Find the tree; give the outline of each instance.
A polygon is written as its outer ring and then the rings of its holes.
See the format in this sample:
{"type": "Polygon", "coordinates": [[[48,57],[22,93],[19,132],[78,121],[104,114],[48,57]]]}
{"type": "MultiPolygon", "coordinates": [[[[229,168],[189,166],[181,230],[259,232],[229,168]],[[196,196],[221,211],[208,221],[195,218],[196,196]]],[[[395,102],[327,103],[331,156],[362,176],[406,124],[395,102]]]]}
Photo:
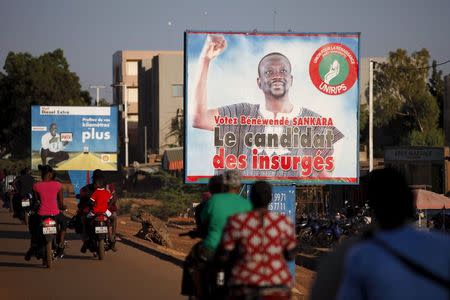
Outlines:
{"type": "Polygon", "coordinates": [[[176,141],[175,143],[169,144],[169,147],[183,147],[184,145],[184,122],[183,109],[179,108],[176,112],[176,115],[171,119],[170,130],[166,137],[166,140],[173,137],[176,141]]]}
{"type": "Polygon", "coordinates": [[[444,98],[444,91],[445,89],[442,70],[437,71],[437,64],[436,60],[433,60],[432,67],[432,72],[431,76],[429,80],[428,87],[431,94],[436,98],[438,106],[440,110],[439,127],[443,128],[444,121],[443,120],[444,98]]]}
{"type": "Polygon", "coordinates": [[[100,97],[98,106],[111,106],[111,105],[105,98],[101,98],[100,97]]]}
{"type": "Polygon", "coordinates": [[[62,49],[58,49],[52,52],[45,53],[37,58],[28,53],[18,53],[10,52],[6,59],[4,67],[5,73],[0,73],[0,105],[5,112],[0,120],[0,142],[1,156],[7,153],[12,153],[14,157],[23,157],[29,154],[30,148],[31,105],[90,105],[90,95],[81,89],[78,76],[70,70],[62,49]]]}
{"type": "Polygon", "coordinates": [[[388,63],[376,63],[374,71],[374,124],[377,128],[379,140],[377,146],[398,145],[442,146],[444,141],[442,131],[439,127],[439,120],[440,112],[437,100],[432,94],[427,84],[428,76],[429,53],[425,48],[410,55],[403,49],[399,49],[394,52],[389,52],[388,63]]]}

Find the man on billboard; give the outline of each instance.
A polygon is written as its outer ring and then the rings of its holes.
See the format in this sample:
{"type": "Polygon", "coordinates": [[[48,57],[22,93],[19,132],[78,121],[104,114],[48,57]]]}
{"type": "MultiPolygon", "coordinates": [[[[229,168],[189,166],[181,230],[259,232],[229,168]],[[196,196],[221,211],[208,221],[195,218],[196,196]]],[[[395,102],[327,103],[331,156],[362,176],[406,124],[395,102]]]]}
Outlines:
{"type": "Polygon", "coordinates": [[[61,141],[61,137],[59,133],[57,133],[57,125],[54,123],[52,123],[48,132],[43,135],[41,139],[41,151],[40,151],[42,163],[44,165],[49,165],[55,168],[57,164],[65,160],[69,159],[69,156],[67,152],[63,151],[65,147],[68,143],[68,141],[61,141]]]}
{"type": "MultiPolygon", "coordinates": [[[[289,94],[290,89],[293,83],[292,68],[290,61],[284,54],[277,52],[271,52],[262,57],[258,65],[256,83],[264,95],[264,102],[260,104],[240,103],[209,109],[207,107],[207,81],[209,68],[211,61],[223,52],[227,46],[225,38],[220,35],[208,35],[199,59],[199,72],[194,87],[194,104],[193,127],[208,130],[215,132],[215,142],[219,138],[223,138],[226,133],[232,133],[236,138],[236,143],[229,144],[217,151],[215,162],[231,154],[235,156],[239,162],[237,166],[242,172],[244,176],[280,177],[310,177],[325,176],[333,171],[333,166],[331,162],[334,143],[343,138],[343,134],[333,126],[301,126],[287,122],[283,124],[283,120],[300,120],[308,117],[319,119],[320,115],[291,101],[289,94]],[[278,120],[267,125],[257,121],[257,119],[265,119],[278,120]],[[240,160],[241,156],[245,162],[240,160]]],[[[334,63],[326,77],[330,80],[339,73],[339,66],[334,63]]],[[[215,168],[218,174],[222,168],[215,168]]]]}

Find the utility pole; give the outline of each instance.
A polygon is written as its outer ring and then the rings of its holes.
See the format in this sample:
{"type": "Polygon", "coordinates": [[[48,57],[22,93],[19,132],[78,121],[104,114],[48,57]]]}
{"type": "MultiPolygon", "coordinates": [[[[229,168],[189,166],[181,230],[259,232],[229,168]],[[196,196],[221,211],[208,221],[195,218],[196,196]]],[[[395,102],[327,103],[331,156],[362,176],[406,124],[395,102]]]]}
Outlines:
{"type": "Polygon", "coordinates": [[[145,152],[144,152],[145,154],[144,161],[146,165],[148,163],[147,156],[148,156],[147,151],[147,126],[144,126],[144,148],[145,152]]]}
{"type": "MultiPolygon", "coordinates": [[[[129,141],[128,134],[128,109],[127,90],[127,86],[124,82],[120,82],[116,84],[112,84],[111,87],[122,87],[122,96],[123,108],[122,112],[124,119],[124,133],[125,153],[125,167],[128,167],[129,163],[128,154],[128,145],[129,141]]],[[[128,177],[128,169],[127,171],[127,179],[128,177]]]]}
{"type": "Polygon", "coordinates": [[[374,61],[370,59],[369,62],[369,171],[370,173],[373,169],[373,71],[374,61]]]}
{"type": "Polygon", "coordinates": [[[99,106],[100,94],[100,89],[102,89],[106,87],[107,86],[101,85],[91,85],[90,88],[95,89],[96,89],[96,106],[99,106]]]}

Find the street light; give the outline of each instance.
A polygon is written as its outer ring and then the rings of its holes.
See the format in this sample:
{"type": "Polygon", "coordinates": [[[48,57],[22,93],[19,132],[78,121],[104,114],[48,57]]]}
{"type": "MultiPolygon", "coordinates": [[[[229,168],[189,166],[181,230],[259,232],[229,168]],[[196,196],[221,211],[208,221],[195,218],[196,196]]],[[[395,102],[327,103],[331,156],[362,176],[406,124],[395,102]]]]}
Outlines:
{"type": "Polygon", "coordinates": [[[120,82],[116,84],[112,84],[111,87],[122,87],[123,103],[124,108],[123,111],[125,121],[124,124],[124,133],[125,153],[125,167],[129,167],[128,150],[128,145],[129,141],[128,134],[128,111],[127,90],[127,86],[124,82],[120,82]]]}

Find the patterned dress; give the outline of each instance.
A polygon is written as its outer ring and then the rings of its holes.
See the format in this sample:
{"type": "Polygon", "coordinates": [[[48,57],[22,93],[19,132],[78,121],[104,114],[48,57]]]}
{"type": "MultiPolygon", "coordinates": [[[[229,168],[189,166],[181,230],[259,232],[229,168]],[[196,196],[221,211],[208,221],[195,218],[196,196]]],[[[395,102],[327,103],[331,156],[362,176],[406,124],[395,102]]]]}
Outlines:
{"type": "Polygon", "coordinates": [[[237,214],[229,218],[223,234],[221,247],[227,251],[232,251],[237,247],[239,260],[233,265],[230,281],[231,286],[245,285],[246,286],[270,286],[279,285],[290,286],[292,283],[292,278],[283,255],[284,251],[288,251],[293,250],[296,246],[295,231],[292,222],[285,216],[270,212],[250,211],[252,212],[237,214]]]}

